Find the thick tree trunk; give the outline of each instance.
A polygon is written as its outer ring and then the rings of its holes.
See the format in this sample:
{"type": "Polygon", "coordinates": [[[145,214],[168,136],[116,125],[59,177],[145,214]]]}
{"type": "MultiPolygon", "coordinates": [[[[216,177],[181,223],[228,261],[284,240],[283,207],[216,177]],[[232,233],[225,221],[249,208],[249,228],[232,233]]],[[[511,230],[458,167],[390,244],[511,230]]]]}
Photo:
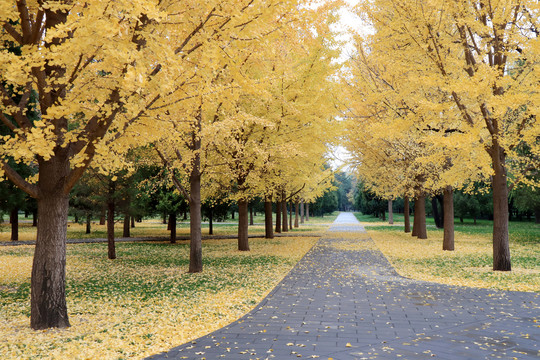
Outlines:
{"type": "Polygon", "coordinates": [[[272,202],[268,199],[266,199],[264,203],[265,217],[265,238],[269,239],[273,239],[274,237],[273,229],[272,212],[272,202]]]}
{"type": "Polygon", "coordinates": [[[18,212],[18,208],[13,208],[10,213],[11,231],[11,240],[14,241],[18,241],[19,239],[19,229],[18,212]]]}
{"type": "Polygon", "coordinates": [[[304,223],[305,213],[304,215],[305,209],[305,204],[303,200],[300,203],[300,223],[302,224],[304,223]]]}
{"type": "Polygon", "coordinates": [[[113,199],[109,199],[108,202],[107,226],[108,254],[108,259],[116,259],[115,243],[114,226],[114,220],[115,204],[113,199]]]}
{"type": "Polygon", "coordinates": [[[91,232],[91,218],[92,218],[90,214],[87,214],[86,219],[86,234],[90,234],[91,232]]]}
{"type": "Polygon", "coordinates": [[[288,232],[288,225],[287,202],[288,201],[284,200],[281,202],[282,208],[282,232],[288,232]]]}
{"type": "Polygon", "coordinates": [[[281,215],[282,203],[281,201],[277,201],[276,204],[276,219],[275,232],[277,233],[281,233],[282,228],[281,225],[281,220],[282,216],[281,215]]]}
{"type": "Polygon", "coordinates": [[[411,232],[410,223],[410,208],[409,199],[406,195],[406,197],[404,197],[404,232],[407,233],[411,232]]]}
{"type": "Polygon", "coordinates": [[[310,211],[309,207],[309,203],[307,203],[306,206],[305,217],[306,215],[306,221],[309,221],[310,211]]]}
{"type": "Polygon", "coordinates": [[[511,262],[509,246],[509,229],[508,189],[505,162],[505,157],[504,150],[497,144],[492,145],[492,157],[494,172],[492,179],[493,201],[493,270],[498,271],[511,271],[511,262]]]}
{"type": "Polygon", "coordinates": [[[444,227],[443,246],[443,250],[454,251],[454,217],[453,194],[453,190],[451,186],[449,186],[444,189],[444,199],[443,203],[444,211],[443,210],[444,218],[444,227]]]}
{"type": "MultiPolygon", "coordinates": [[[[33,261],[31,284],[31,327],[36,330],[54,327],[63,328],[70,326],[68,318],[65,294],[66,239],[68,215],[69,197],[53,189],[46,189],[51,191],[43,192],[38,200],[38,211],[39,217],[35,250],[33,261]]],[[[44,167],[40,167],[40,179],[48,173],[44,167]]]]}
{"type": "Polygon", "coordinates": [[[239,211],[238,212],[239,216],[238,217],[239,221],[238,226],[238,251],[249,251],[248,226],[248,201],[244,199],[238,200],[238,207],[239,211]]]}
{"type": "Polygon", "coordinates": [[[390,200],[388,200],[388,220],[391,225],[394,223],[393,214],[393,202],[390,198],[390,200]]]}
{"type": "Polygon", "coordinates": [[[295,203],[295,216],[294,227],[297,228],[299,227],[299,202],[298,199],[295,203]]]}
{"type": "Polygon", "coordinates": [[[177,225],[176,227],[177,219],[177,211],[172,211],[169,215],[169,219],[170,237],[170,243],[176,243],[177,225]]]}
{"type": "Polygon", "coordinates": [[[33,227],[37,227],[38,221],[38,211],[39,210],[35,209],[33,211],[32,225],[33,227]]]}
{"type": "Polygon", "coordinates": [[[253,207],[251,206],[249,206],[249,225],[252,226],[254,225],[254,218],[253,207]]]}
{"type": "Polygon", "coordinates": [[[124,217],[123,228],[123,237],[125,238],[129,238],[130,236],[130,216],[126,214],[124,217]]]}
{"type": "Polygon", "coordinates": [[[420,195],[422,196],[418,196],[415,202],[415,227],[417,227],[417,234],[416,236],[420,239],[427,239],[426,217],[425,204],[425,195],[420,195]]]}
{"type": "Polygon", "coordinates": [[[131,227],[131,228],[135,228],[135,218],[136,217],[132,216],[130,217],[131,227]]]}

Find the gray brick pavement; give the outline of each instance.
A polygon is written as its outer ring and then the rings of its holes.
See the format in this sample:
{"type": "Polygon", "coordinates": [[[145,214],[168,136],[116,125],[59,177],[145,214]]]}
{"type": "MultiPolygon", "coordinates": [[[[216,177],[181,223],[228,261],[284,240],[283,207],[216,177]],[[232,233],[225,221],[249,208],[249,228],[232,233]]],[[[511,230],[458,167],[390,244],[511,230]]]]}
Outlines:
{"type": "Polygon", "coordinates": [[[232,324],[193,342],[176,347],[167,352],[147,358],[152,360],[173,359],[286,359],[313,358],[342,360],[355,359],[540,359],[540,293],[509,292],[448,286],[402,278],[395,271],[380,251],[374,250],[373,242],[360,234],[365,231],[352,214],[342,213],[328,231],[277,287],[251,312],[232,324]],[[345,231],[358,233],[358,241],[366,244],[364,250],[345,250],[339,245],[352,241],[334,237],[345,231]]]}

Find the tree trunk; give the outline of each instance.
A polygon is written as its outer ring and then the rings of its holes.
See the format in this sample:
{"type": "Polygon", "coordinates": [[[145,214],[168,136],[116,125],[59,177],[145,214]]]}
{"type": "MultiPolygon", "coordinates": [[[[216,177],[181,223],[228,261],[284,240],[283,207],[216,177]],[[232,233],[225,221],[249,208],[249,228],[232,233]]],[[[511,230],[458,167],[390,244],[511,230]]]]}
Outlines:
{"type": "Polygon", "coordinates": [[[201,219],[201,193],[200,156],[196,153],[194,161],[194,165],[190,177],[190,199],[189,203],[190,213],[190,257],[189,272],[192,273],[200,272],[203,270],[202,257],[202,242],[201,219]]]}
{"type": "Polygon", "coordinates": [[[437,196],[433,196],[431,200],[432,208],[433,215],[436,227],[439,228],[443,228],[443,222],[439,213],[438,205],[438,201],[436,197],[437,196]]]}
{"type": "Polygon", "coordinates": [[[535,211],[535,222],[538,224],[540,224],[540,208],[536,208],[535,211]]]}
{"type": "Polygon", "coordinates": [[[235,211],[233,210],[231,214],[232,216],[232,220],[236,219],[235,218],[235,211]]]}
{"type": "Polygon", "coordinates": [[[299,227],[299,202],[300,201],[296,200],[295,205],[295,216],[294,227],[297,228],[299,227]]]}
{"type": "Polygon", "coordinates": [[[130,215],[126,214],[124,217],[123,228],[123,237],[125,238],[129,238],[130,236],[130,215]]]}
{"type": "Polygon", "coordinates": [[[281,233],[281,228],[282,230],[281,223],[281,217],[282,219],[281,213],[282,207],[282,203],[281,201],[277,201],[276,204],[276,223],[275,232],[277,233],[281,233]]]}
{"type": "Polygon", "coordinates": [[[406,197],[404,197],[404,232],[407,233],[411,232],[410,223],[410,208],[409,199],[406,195],[406,197]]]}
{"type": "Polygon", "coordinates": [[[18,208],[13,208],[10,213],[11,231],[11,240],[14,241],[18,241],[19,239],[19,229],[18,212],[18,208]]]}
{"type": "Polygon", "coordinates": [[[102,207],[100,217],[99,225],[105,225],[106,223],[106,217],[107,207],[106,205],[102,207]]]}
{"type": "Polygon", "coordinates": [[[170,243],[176,243],[177,226],[177,211],[173,210],[169,215],[169,221],[170,239],[170,243]]]}
{"type": "Polygon", "coordinates": [[[273,229],[272,214],[272,202],[267,198],[264,203],[265,217],[265,238],[269,239],[273,239],[274,237],[273,229]]]}
{"type": "Polygon", "coordinates": [[[209,235],[213,235],[213,207],[210,207],[209,212],[209,235]]]}
{"type": "MultiPolygon", "coordinates": [[[[162,223],[164,224],[168,224],[167,217],[168,219],[168,215],[166,211],[164,211],[162,215],[163,215],[162,218],[162,223]]],[[[166,230],[170,230],[169,228],[166,230]]]]}
{"type": "Polygon", "coordinates": [[[242,199],[238,201],[238,207],[239,211],[238,218],[239,222],[238,223],[238,251],[249,251],[248,226],[248,202],[246,199],[242,199]]]}
{"type": "Polygon", "coordinates": [[[420,239],[427,239],[426,217],[425,204],[425,195],[417,196],[417,200],[415,202],[415,228],[417,228],[417,234],[416,236],[420,239]]]}
{"type": "Polygon", "coordinates": [[[39,210],[35,209],[34,208],[33,213],[32,226],[35,227],[37,227],[38,223],[38,211],[39,210]]]}
{"type": "Polygon", "coordinates": [[[91,218],[92,218],[90,214],[87,214],[86,219],[86,234],[90,234],[91,232],[91,218]]]}
{"type": "MultiPolygon", "coordinates": [[[[107,229],[108,251],[108,259],[116,259],[115,243],[114,226],[114,219],[115,205],[114,201],[111,197],[108,201],[107,229]]],[[[114,194],[114,183],[112,183],[111,188],[114,194]]]]}
{"type": "Polygon", "coordinates": [[[292,199],[289,203],[289,229],[292,230],[293,228],[293,222],[292,218],[293,210],[293,206],[292,199]]]}
{"type": "Polygon", "coordinates": [[[388,220],[390,225],[392,225],[394,223],[393,216],[393,202],[390,198],[390,200],[388,200],[388,220]]]}
{"type": "Polygon", "coordinates": [[[492,178],[493,200],[493,271],[511,271],[511,262],[509,246],[509,234],[508,221],[509,217],[508,202],[508,189],[505,162],[505,156],[504,151],[496,142],[492,147],[492,158],[494,173],[492,178]]]}
{"type": "MultiPolygon", "coordinates": [[[[47,189],[48,186],[40,186],[41,194],[38,200],[38,209],[39,219],[37,227],[37,238],[33,261],[31,281],[31,328],[37,330],[54,327],[63,328],[70,326],[68,318],[65,291],[66,240],[69,202],[69,196],[64,194],[57,189],[47,189]]],[[[44,166],[40,165],[40,180],[50,174],[54,177],[49,170],[57,170],[49,168],[54,166],[44,166]]],[[[42,182],[50,182],[46,180],[42,182]]]]}
{"type": "Polygon", "coordinates": [[[444,198],[443,202],[444,210],[443,212],[444,216],[444,227],[443,246],[443,250],[454,251],[454,217],[453,194],[453,190],[451,186],[449,186],[444,189],[444,198]]]}
{"type": "Polygon", "coordinates": [[[283,192],[283,199],[281,203],[282,205],[282,231],[284,232],[288,232],[287,206],[287,202],[285,199],[285,195],[283,192]]]}
{"type": "Polygon", "coordinates": [[[136,217],[132,216],[130,217],[131,227],[131,228],[135,228],[135,218],[136,217]]]}
{"type": "Polygon", "coordinates": [[[307,203],[306,206],[305,217],[306,215],[306,221],[309,221],[310,211],[309,207],[309,203],[307,203]]]}
{"type": "Polygon", "coordinates": [[[254,218],[253,207],[251,206],[249,206],[249,225],[252,226],[254,225],[254,218]]]}
{"type": "Polygon", "coordinates": [[[300,203],[300,223],[302,224],[304,223],[305,213],[304,215],[305,209],[305,204],[303,200],[300,203]]]}

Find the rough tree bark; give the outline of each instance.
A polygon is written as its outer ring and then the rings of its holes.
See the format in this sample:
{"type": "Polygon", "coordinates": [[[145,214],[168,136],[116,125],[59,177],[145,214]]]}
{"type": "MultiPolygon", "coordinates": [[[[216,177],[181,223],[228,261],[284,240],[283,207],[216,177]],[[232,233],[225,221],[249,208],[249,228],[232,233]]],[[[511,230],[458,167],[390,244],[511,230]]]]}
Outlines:
{"type": "Polygon", "coordinates": [[[238,251],[249,251],[248,226],[248,201],[245,199],[240,199],[238,201],[239,217],[238,215],[239,220],[238,227],[238,251]]]}
{"type": "Polygon", "coordinates": [[[427,239],[426,217],[425,204],[425,195],[421,195],[417,197],[415,203],[415,207],[414,226],[413,233],[416,228],[416,236],[420,239],[427,239]]]}
{"type": "MultiPolygon", "coordinates": [[[[201,223],[202,219],[201,212],[201,185],[200,162],[200,156],[198,150],[195,154],[193,161],[193,167],[190,174],[190,192],[189,196],[190,224],[190,256],[189,273],[195,273],[203,271],[202,256],[202,238],[201,223]]],[[[195,134],[193,134],[193,143],[196,150],[200,149],[200,139],[197,139],[195,134]]]]}
{"type": "Polygon", "coordinates": [[[273,229],[272,214],[272,203],[269,198],[266,198],[264,203],[265,217],[265,238],[269,239],[273,239],[274,237],[273,229]]]}
{"type": "Polygon", "coordinates": [[[499,144],[495,140],[490,150],[494,171],[492,178],[493,202],[493,214],[494,218],[493,225],[493,271],[511,271],[511,263],[509,245],[509,233],[508,224],[509,220],[508,197],[508,188],[505,161],[506,154],[499,144]]]}
{"type": "Polygon", "coordinates": [[[407,233],[411,232],[410,221],[410,208],[409,199],[406,195],[406,197],[404,197],[404,232],[407,233]]]}
{"type": "Polygon", "coordinates": [[[453,190],[451,186],[449,186],[444,189],[444,198],[443,202],[444,208],[443,215],[444,213],[444,225],[443,246],[443,250],[452,251],[454,250],[454,215],[453,194],[453,190]]]}

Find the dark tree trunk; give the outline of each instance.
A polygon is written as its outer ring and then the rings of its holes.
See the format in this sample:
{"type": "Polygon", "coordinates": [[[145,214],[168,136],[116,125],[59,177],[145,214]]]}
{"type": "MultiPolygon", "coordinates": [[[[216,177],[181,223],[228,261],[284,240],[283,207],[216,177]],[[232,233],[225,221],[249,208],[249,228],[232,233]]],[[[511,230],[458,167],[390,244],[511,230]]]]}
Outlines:
{"type": "MultiPolygon", "coordinates": [[[[68,318],[65,292],[66,239],[69,201],[69,197],[58,190],[50,189],[45,189],[38,200],[38,211],[39,217],[35,250],[33,262],[31,281],[31,327],[36,330],[54,327],[63,328],[70,326],[68,318]]],[[[46,168],[47,166],[40,165],[40,180],[51,173],[46,168]]]]}
{"type": "Polygon", "coordinates": [[[538,224],[540,224],[540,208],[536,208],[535,211],[535,222],[538,224]]]}
{"type": "Polygon", "coordinates": [[[231,214],[232,217],[231,217],[234,221],[235,217],[235,213],[234,209],[231,213],[231,214]]]}
{"type": "Polygon", "coordinates": [[[292,213],[293,215],[293,204],[291,200],[289,203],[289,229],[292,230],[293,228],[292,213]]]}
{"type": "Polygon", "coordinates": [[[244,199],[240,199],[242,200],[238,200],[238,206],[239,212],[238,221],[239,219],[238,226],[238,251],[249,251],[248,226],[248,201],[244,199]]]}
{"type": "Polygon", "coordinates": [[[439,213],[438,205],[438,201],[436,196],[433,196],[431,200],[432,208],[433,215],[436,227],[439,228],[443,228],[443,223],[442,218],[439,213]]]}
{"type": "Polygon", "coordinates": [[[287,200],[286,202],[285,197],[283,194],[283,199],[281,203],[282,205],[282,232],[288,232],[288,227],[287,200]]]}
{"type": "Polygon", "coordinates": [[[33,213],[32,226],[35,227],[37,227],[38,223],[38,211],[39,210],[35,209],[34,208],[33,213]]]}
{"type": "MultiPolygon", "coordinates": [[[[115,204],[112,198],[108,200],[108,205],[107,228],[108,250],[108,259],[116,259],[115,243],[114,226],[114,220],[115,204]]],[[[111,187],[114,194],[114,182],[111,187]]]]}
{"type": "Polygon", "coordinates": [[[298,199],[295,203],[295,216],[294,227],[297,228],[299,227],[299,202],[298,199]]]}
{"type": "Polygon", "coordinates": [[[307,203],[306,206],[305,217],[306,215],[306,221],[309,221],[310,211],[309,207],[309,203],[307,203]]]}
{"type": "Polygon", "coordinates": [[[13,208],[10,213],[11,231],[11,241],[15,241],[19,240],[19,229],[18,212],[18,208],[13,208]]]}
{"type": "Polygon", "coordinates": [[[381,217],[382,221],[386,221],[386,212],[384,211],[381,212],[381,217]]]}
{"type": "Polygon", "coordinates": [[[454,217],[453,194],[453,190],[451,186],[449,186],[444,189],[444,199],[443,203],[444,211],[443,210],[444,218],[444,227],[443,246],[443,250],[454,251],[454,217]]]}
{"type": "Polygon", "coordinates": [[[420,239],[427,239],[426,217],[425,204],[425,197],[425,195],[418,196],[415,202],[415,226],[417,229],[417,234],[416,236],[420,239]]]}
{"type": "Polygon", "coordinates": [[[190,176],[190,197],[189,201],[190,217],[190,257],[189,272],[191,273],[202,272],[203,268],[202,257],[202,235],[201,224],[202,220],[201,209],[201,186],[200,157],[201,141],[199,136],[201,128],[202,115],[200,111],[197,117],[197,132],[192,132],[192,150],[194,150],[193,167],[190,176]]]}
{"type": "Polygon", "coordinates": [[[390,198],[390,200],[388,200],[388,220],[391,225],[394,223],[393,214],[393,202],[390,198]]]}
{"type": "Polygon", "coordinates": [[[209,235],[213,235],[214,234],[213,229],[213,207],[210,207],[209,212],[209,235]]]}
{"type": "Polygon", "coordinates": [[[135,218],[136,217],[132,216],[130,217],[131,227],[131,228],[135,228],[135,218]]]}
{"type": "Polygon", "coordinates": [[[511,271],[511,262],[509,246],[509,234],[508,221],[509,217],[508,202],[508,189],[505,162],[505,154],[503,149],[496,143],[491,147],[491,153],[494,171],[492,179],[493,199],[493,270],[498,271],[511,271]]]}
{"type": "Polygon", "coordinates": [[[123,228],[123,237],[125,238],[129,238],[130,236],[130,217],[129,215],[125,215],[124,217],[123,228]]]}
{"type": "Polygon", "coordinates": [[[106,218],[107,206],[105,205],[106,206],[102,207],[100,218],[99,225],[105,225],[106,223],[106,218]]]}
{"type": "Polygon", "coordinates": [[[254,218],[253,207],[251,206],[249,206],[249,225],[252,226],[254,225],[254,218]]]}
{"type": "Polygon", "coordinates": [[[302,224],[304,223],[305,213],[304,215],[305,209],[305,205],[304,201],[301,201],[300,206],[300,223],[302,224]]]}
{"type": "Polygon", "coordinates": [[[169,213],[168,216],[167,227],[167,231],[171,231],[172,229],[172,220],[171,213],[169,213]]]}
{"type": "Polygon", "coordinates": [[[282,207],[282,203],[281,201],[277,201],[276,204],[276,221],[275,232],[277,233],[281,233],[282,228],[281,225],[281,217],[282,219],[281,213],[282,207]]]}
{"type": "Polygon", "coordinates": [[[183,216],[183,221],[186,221],[187,220],[187,216],[188,212],[185,210],[184,209],[183,216]]]}
{"type": "Polygon", "coordinates": [[[406,195],[406,197],[404,197],[404,232],[407,233],[411,232],[410,223],[410,208],[409,199],[406,195]]]}
{"type": "Polygon", "coordinates": [[[91,218],[92,218],[90,214],[87,214],[86,219],[86,234],[90,234],[91,232],[91,218]]]}
{"type": "MultiPolygon", "coordinates": [[[[162,223],[164,224],[168,224],[167,218],[168,220],[168,215],[166,211],[164,211],[162,215],[163,215],[162,218],[162,223]]],[[[169,227],[168,230],[170,230],[169,227]]]]}
{"type": "Polygon", "coordinates": [[[269,239],[273,239],[274,237],[273,229],[272,214],[272,202],[267,198],[264,203],[265,217],[265,238],[269,239]]]}
{"type": "Polygon", "coordinates": [[[169,214],[169,218],[170,238],[170,243],[176,243],[176,237],[177,229],[176,225],[177,221],[177,211],[173,211],[169,214]]]}

